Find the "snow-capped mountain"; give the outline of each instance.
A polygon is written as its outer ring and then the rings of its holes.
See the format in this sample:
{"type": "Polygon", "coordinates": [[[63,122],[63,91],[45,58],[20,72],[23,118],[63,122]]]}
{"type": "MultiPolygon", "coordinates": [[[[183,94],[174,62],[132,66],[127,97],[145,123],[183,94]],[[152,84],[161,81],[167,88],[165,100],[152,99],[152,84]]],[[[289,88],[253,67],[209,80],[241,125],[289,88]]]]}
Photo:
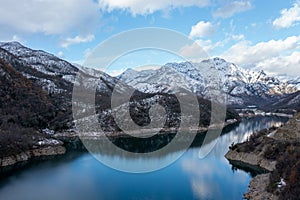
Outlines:
{"type": "Polygon", "coordinates": [[[50,96],[58,112],[62,111],[67,112],[70,119],[71,111],[71,102],[73,87],[75,85],[83,85],[84,88],[91,89],[96,85],[96,98],[99,100],[101,109],[107,109],[110,105],[110,96],[114,90],[120,94],[128,94],[132,92],[133,88],[139,91],[135,94],[138,99],[150,99],[153,95],[165,93],[172,94],[178,93],[184,95],[191,92],[200,97],[207,98],[209,95],[209,89],[214,88],[217,81],[220,90],[224,93],[228,94],[228,104],[245,106],[255,104],[259,105],[269,103],[278,106],[275,102],[280,100],[281,96],[285,98],[282,102],[297,100],[297,97],[288,96],[286,95],[296,91],[299,84],[299,79],[295,80],[283,81],[267,75],[263,71],[257,72],[246,70],[224,60],[219,58],[205,60],[199,63],[192,63],[188,62],[178,63],[169,63],[156,70],[135,71],[130,69],[126,71],[118,77],[112,77],[105,73],[97,70],[70,63],[51,54],[40,50],[33,50],[24,46],[17,42],[10,42],[6,43],[0,43],[0,60],[10,65],[18,72],[41,87],[50,96]],[[115,87],[117,83],[119,87],[115,87]]]}
{"type": "Polygon", "coordinates": [[[256,101],[270,98],[270,96],[278,94],[279,95],[293,93],[297,91],[297,81],[293,82],[291,81],[287,82],[281,81],[275,77],[269,76],[263,71],[253,71],[244,69],[232,63],[226,61],[220,58],[212,58],[214,59],[205,60],[199,63],[192,63],[188,62],[178,63],[169,63],[156,70],[137,71],[130,69],[121,74],[118,78],[134,88],[147,93],[164,92],[176,93],[180,92],[184,89],[202,96],[206,98],[207,92],[207,88],[211,86],[214,87],[216,79],[219,83],[221,91],[228,95],[228,103],[232,105],[237,104],[242,104],[253,101],[255,97],[256,101]]]}
{"type": "MultiPolygon", "coordinates": [[[[23,77],[41,88],[54,106],[54,110],[51,115],[55,121],[55,125],[50,121],[47,128],[59,130],[63,128],[68,128],[72,127],[72,94],[74,85],[80,85],[83,92],[84,91],[94,90],[96,85],[96,91],[95,96],[97,113],[102,117],[107,116],[108,110],[111,109],[111,98],[112,92],[117,92],[117,104],[113,105],[123,107],[124,101],[122,94],[131,94],[135,89],[124,83],[118,79],[110,76],[103,72],[72,64],[53,55],[40,50],[33,50],[24,46],[17,42],[9,42],[7,43],[0,43],[0,61],[6,65],[12,68],[23,77]]],[[[172,100],[172,95],[164,94],[148,94],[135,91],[130,100],[135,106],[129,109],[136,115],[136,121],[147,119],[147,112],[148,108],[142,105],[150,105],[163,102],[171,107],[174,106],[174,112],[169,109],[170,116],[176,116],[176,100],[172,100]],[[143,112],[138,112],[138,105],[143,112]]],[[[175,86],[179,82],[181,86],[189,80],[190,85],[186,84],[182,91],[186,90],[194,83],[195,90],[200,87],[205,87],[198,75],[196,70],[189,72],[190,77],[180,76],[176,76],[177,79],[173,79],[172,73],[176,75],[176,69],[165,66],[161,70],[165,69],[163,80],[169,78],[166,83],[170,83],[175,86]],[[177,78],[183,78],[180,80],[177,78]]],[[[205,111],[200,114],[203,115],[202,121],[204,125],[209,119],[209,102],[199,97],[199,101],[205,111]]],[[[86,112],[84,110],[88,110],[90,105],[77,102],[73,105],[79,106],[83,109],[75,114],[83,117],[86,112]]],[[[228,111],[227,116],[231,119],[239,116],[228,111]]],[[[174,118],[170,117],[170,124],[175,123],[174,118]]],[[[181,70],[186,70],[183,66],[181,70]]],[[[108,125],[113,125],[110,121],[108,125]]],[[[153,93],[156,89],[152,88],[153,93]]]]}
{"type": "Polygon", "coordinates": [[[269,110],[278,110],[282,109],[293,108],[297,110],[299,110],[300,106],[300,90],[296,92],[291,94],[285,95],[284,96],[280,98],[276,101],[269,105],[268,111],[269,110]]]}
{"type": "MultiPolygon", "coordinates": [[[[33,80],[40,85],[43,89],[49,93],[56,93],[71,92],[73,84],[75,84],[76,76],[79,71],[83,78],[84,76],[84,80],[82,83],[87,87],[97,84],[97,90],[103,93],[110,92],[114,86],[119,80],[104,73],[100,71],[83,67],[78,65],[72,64],[53,55],[49,53],[45,52],[41,50],[33,50],[29,48],[24,46],[17,42],[9,42],[5,43],[1,42],[0,45],[0,58],[5,60],[11,63],[18,63],[17,67],[17,71],[21,72],[25,76],[33,80]]],[[[117,87],[125,90],[129,86],[123,84],[123,87],[117,87]]],[[[77,81],[81,81],[78,78],[77,81]]]]}
{"type": "Polygon", "coordinates": [[[80,68],[70,63],[44,51],[37,50],[33,50],[24,46],[17,42],[10,42],[6,43],[0,43],[0,61],[14,68],[19,73],[31,81],[45,91],[52,101],[55,106],[56,114],[59,114],[61,118],[59,121],[63,124],[67,124],[68,128],[72,126],[72,93],[74,84],[77,85],[83,85],[87,89],[93,89],[96,84],[96,96],[100,99],[103,107],[109,105],[109,98],[116,83],[118,82],[120,86],[118,91],[119,93],[126,92],[130,89],[130,86],[123,84],[117,79],[99,71],[88,70],[84,68],[80,68]]]}
{"type": "Polygon", "coordinates": [[[33,50],[23,46],[17,42],[10,42],[6,43],[0,43],[0,58],[6,62],[11,65],[19,72],[26,77],[32,80],[39,85],[48,93],[51,94],[65,93],[69,91],[72,85],[72,80],[74,80],[78,69],[69,63],[54,56],[54,55],[38,50],[33,50]]]}
{"type": "Polygon", "coordinates": [[[289,77],[285,76],[287,77],[283,78],[283,81],[287,83],[288,84],[296,86],[299,91],[300,89],[300,76],[292,78],[293,77],[289,77]]]}
{"type": "Polygon", "coordinates": [[[49,53],[45,52],[41,50],[33,50],[24,46],[17,42],[9,42],[5,43],[0,43],[0,47],[11,53],[19,59],[24,61],[28,64],[33,68],[36,69],[41,72],[50,75],[60,75],[64,74],[65,75],[72,74],[76,73],[79,70],[71,64],[49,53]]]}
{"type": "Polygon", "coordinates": [[[296,86],[299,91],[300,89],[300,77],[296,78],[298,79],[291,80],[286,83],[296,86]]]}
{"type": "Polygon", "coordinates": [[[192,91],[196,93],[198,88],[203,86],[201,79],[198,81],[188,76],[184,76],[178,73],[176,69],[167,66],[163,66],[157,70],[147,70],[139,72],[131,69],[129,69],[119,76],[118,78],[129,85],[143,92],[148,93],[178,93],[185,90],[192,91]]]}

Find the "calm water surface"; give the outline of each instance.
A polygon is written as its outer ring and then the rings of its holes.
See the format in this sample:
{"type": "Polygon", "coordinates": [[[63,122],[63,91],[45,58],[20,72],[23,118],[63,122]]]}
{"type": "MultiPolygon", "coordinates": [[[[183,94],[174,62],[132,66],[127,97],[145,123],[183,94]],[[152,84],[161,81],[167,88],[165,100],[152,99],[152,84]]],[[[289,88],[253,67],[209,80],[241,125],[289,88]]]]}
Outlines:
{"type": "MultiPolygon", "coordinates": [[[[71,153],[59,159],[34,163],[21,170],[14,172],[13,175],[0,179],[0,199],[6,200],[82,200],[137,199],[224,199],[232,200],[235,199],[242,199],[243,194],[247,191],[248,185],[252,177],[249,173],[241,170],[234,170],[224,156],[232,142],[239,142],[244,141],[254,132],[275,125],[279,125],[287,119],[272,117],[257,117],[242,122],[238,125],[227,130],[219,137],[217,144],[210,154],[203,159],[199,159],[198,155],[200,147],[196,143],[183,154],[183,156],[171,165],[163,169],[153,172],[141,174],[133,174],[116,171],[100,163],[92,156],[88,153],[71,153]]],[[[112,155],[107,155],[112,159],[120,159],[133,163],[147,165],[147,163],[155,162],[159,159],[167,159],[163,157],[144,160],[134,160],[112,155]]]]}

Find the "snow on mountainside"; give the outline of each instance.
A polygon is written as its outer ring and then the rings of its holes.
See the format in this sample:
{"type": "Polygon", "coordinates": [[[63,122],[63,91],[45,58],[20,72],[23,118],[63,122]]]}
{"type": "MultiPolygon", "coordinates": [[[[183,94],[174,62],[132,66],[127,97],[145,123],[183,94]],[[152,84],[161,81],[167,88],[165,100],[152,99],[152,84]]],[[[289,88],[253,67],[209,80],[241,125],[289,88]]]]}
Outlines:
{"type": "Polygon", "coordinates": [[[110,105],[110,100],[109,98],[117,82],[120,86],[116,92],[123,93],[128,93],[131,89],[131,87],[124,84],[121,81],[102,72],[83,68],[79,68],[70,63],[44,51],[34,50],[23,46],[19,43],[15,42],[10,42],[6,43],[0,43],[0,61],[9,66],[28,79],[45,91],[50,99],[54,106],[55,123],[49,122],[50,126],[58,130],[62,128],[72,128],[72,94],[74,85],[78,85],[83,86],[85,90],[92,90],[99,101],[99,107],[104,109],[110,105]],[[96,85],[96,92],[94,89],[96,85]]]}
{"type": "Polygon", "coordinates": [[[99,78],[99,77],[103,76],[104,72],[101,71],[96,69],[85,67],[76,63],[72,64],[75,66],[83,72],[91,76],[99,78]]]}
{"type": "MultiPolygon", "coordinates": [[[[9,63],[20,63],[15,67],[19,66],[17,70],[21,73],[28,78],[32,79],[46,91],[50,94],[51,93],[61,93],[66,92],[70,93],[72,90],[72,86],[75,82],[77,73],[80,71],[85,78],[83,84],[88,87],[92,87],[96,83],[98,92],[99,91],[102,93],[106,93],[111,91],[113,87],[118,81],[117,79],[110,76],[100,71],[83,67],[78,65],[72,64],[53,55],[49,53],[39,50],[33,50],[24,46],[17,42],[0,42],[0,58],[5,60],[9,63]]],[[[120,92],[125,91],[127,87],[124,83],[121,91],[120,92]]]]}
{"type": "Polygon", "coordinates": [[[17,57],[18,58],[24,61],[32,67],[43,73],[51,75],[72,74],[77,73],[78,69],[69,63],[53,55],[43,51],[39,50],[33,50],[29,48],[22,46],[20,43],[16,42],[10,42],[6,43],[0,43],[0,47],[6,50],[17,57]]]}
{"type": "Polygon", "coordinates": [[[297,78],[293,80],[290,80],[286,83],[293,85],[295,85],[299,91],[300,89],[300,77],[297,77],[297,78]]]}
{"type": "Polygon", "coordinates": [[[85,87],[89,88],[96,83],[97,83],[97,91],[100,92],[105,93],[110,92],[114,89],[116,89],[115,93],[116,92],[121,93],[125,92],[125,93],[130,91],[128,90],[132,88],[131,87],[114,77],[112,77],[109,75],[99,70],[86,67],[77,64],[73,64],[84,74],[85,78],[85,80],[81,83],[86,86],[85,87]],[[120,87],[114,88],[117,83],[120,87]]]}
{"type": "MultiPolygon", "coordinates": [[[[125,72],[118,78],[123,81],[137,89],[143,92],[148,93],[155,93],[159,92],[166,93],[173,93],[182,91],[186,90],[191,91],[190,88],[194,88],[196,89],[194,85],[191,86],[193,79],[187,77],[178,75],[178,72],[174,69],[170,68],[166,66],[162,66],[158,71],[153,70],[149,70],[138,72],[130,69],[125,72]]],[[[194,82],[196,84],[198,83],[195,80],[194,82]]]]}
{"type": "Polygon", "coordinates": [[[297,87],[298,90],[300,90],[300,76],[296,77],[285,76],[281,76],[280,79],[281,80],[284,82],[286,82],[286,83],[297,87]]]}
{"type": "Polygon", "coordinates": [[[293,82],[285,82],[281,81],[275,77],[268,76],[264,71],[257,71],[259,72],[244,69],[232,63],[226,61],[220,58],[212,58],[214,59],[205,60],[199,63],[192,63],[188,62],[178,63],[169,63],[156,70],[135,71],[131,69],[126,70],[123,74],[121,74],[118,78],[134,88],[147,93],[164,92],[169,92],[173,93],[180,92],[184,89],[200,95],[206,96],[206,89],[212,82],[213,76],[208,77],[205,70],[212,68],[216,69],[215,72],[217,72],[222,84],[222,91],[228,94],[228,100],[229,104],[243,104],[245,97],[259,97],[264,98],[269,95],[278,94],[289,94],[297,91],[297,85],[293,82]]]}
{"type": "Polygon", "coordinates": [[[96,84],[98,92],[109,96],[117,83],[121,86],[117,92],[122,93],[130,92],[131,87],[146,93],[180,93],[184,94],[188,91],[196,94],[200,96],[208,98],[209,94],[208,89],[214,87],[215,78],[219,76],[221,80],[221,90],[228,95],[227,103],[231,105],[248,105],[254,102],[258,104],[274,103],[278,98],[273,96],[280,95],[290,94],[299,90],[300,78],[282,80],[268,75],[262,71],[257,72],[241,68],[233,63],[227,62],[220,58],[215,58],[196,63],[185,62],[181,63],[168,63],[156,70],[137,71],[129,69],[119,76],[115,78],[110,76],[103,72],[93,69],[86,68],[75,64],[70,63],[44,51],[31,49],[23,46],[17,42],[0,43],[0,59],[13,66],[16,70],[29,79],[40,85],[42,89],[48,92],[48,94],[59,94],[58,98],[71,98],[73,85],[76,84],[82,84],[89,89],[96,84]],[[78,72],[82,75],[81,79],[75,79],[78,72]],[[214,69],[216,73],[209,74],[210,69],[214,69]]]}

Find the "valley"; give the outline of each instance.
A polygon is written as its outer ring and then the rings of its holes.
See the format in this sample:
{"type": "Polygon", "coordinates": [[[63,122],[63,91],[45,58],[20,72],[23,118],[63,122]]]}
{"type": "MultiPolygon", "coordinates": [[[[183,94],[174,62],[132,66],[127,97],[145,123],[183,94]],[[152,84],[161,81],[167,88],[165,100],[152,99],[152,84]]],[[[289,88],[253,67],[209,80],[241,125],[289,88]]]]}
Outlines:
{"type": "MultiPolygon", "coordinates": [[[[206,132],[218,130],[222,135],[227,128],[231,130],[254,119],[253,125],[262,123],[264,119],[280,118],[280,122],[293,117],[300,109],[300,87],[299,77],[293,79],[269,76],[263,71],[253,71],[244,69],[221,58],[213,58],[197,63],[188,62],[178,63],[168,63],[155,70],[136,71],[131,68],[116,77],[112,77],[104,72],[74,64],[41,50],[35,50],[28,48],[17,42],[0,43],[0,136],[0,167],[12,167],[17,164],[30,161],[37,157],[44,158],[48,156],[67,154],[71,151],[86,150],[80,140],[83,136],[90,140],[100,140],[104,137],[108,137],[111,141],[130,151],[153,151],[157,148],[163,148],[179,132],[195,132],[196,137],[192,146],[197,142],[203,143],[205,139],[201,138],[206,132]],[[210,67],[219,73],[218,78],[220,88],[214,88],[213,78],[207,71],[210,67]],[[150,132],[155,130],[158,134],[140,142],[136,138],[150,136],[150,132]],[[158,104],[165,112],[159,113],[157,109],[151,115],[151,109],[158,104]],[[224,95],[226,99],[209,92],[218,89],[218,94],[224,95]],[[115,112],[120,113],[121,124],[115,118],[115,112]],[[74,87],[83,92],[74,96],[74,87]],[[220,116],[219,119],[212,110],[214,106],[220,116]],[[150,126],[156,120],[160,126],[150,126]],[[82,99],[92,99],[93,101],[79,101],[82,99]],[[128,94],[132,94],[128,100],[128,94]],[[95,105],[90,104],[94,101],[95,105]]],[[[263,169],[273,166],[275,170],[275,163],[265,163],[263,169]]],[[[229,146],[227,142],[222,148],[222,153],[229,146]]],[[[251,130],[251,135],[262,130],[251,130]]],[[[208,142],[216,141],[216,138],[211,138],[208,142]]],[[[245,142],[245,139],[231,142],[245,142]]],[[[239,134],[247,134],[242,130],[239,134]]],[[[177,151],[183,150],[178,147],[177,151]]]]}

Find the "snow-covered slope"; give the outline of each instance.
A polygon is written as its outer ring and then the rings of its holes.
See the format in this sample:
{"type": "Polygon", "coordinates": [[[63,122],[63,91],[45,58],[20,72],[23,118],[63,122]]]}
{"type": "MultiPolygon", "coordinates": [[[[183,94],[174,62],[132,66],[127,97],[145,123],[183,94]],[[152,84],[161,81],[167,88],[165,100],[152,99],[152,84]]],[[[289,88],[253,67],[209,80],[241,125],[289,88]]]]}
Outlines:
{"type": "Polygon", "coordinates": [[[296,77],[291,77],[287,76],[283,78],[282,78],[285,83],[286,81],[286,83],[297,87],[298,90],[300,90],[300,76],[296,77]]]}
{"type": "Polygon", "coordinates": [[[226,61],[220,58],[212,58],[214,59],[205,60],[199,63],[192,63],[188,62],[178,63],[169,63],[156,70],[135,71],[130,69],[121,74],[118,78],[134,88],[147,93],[164,92],[168,92],[175,93],[182,92],[182,89],[201,95],[205,97],[207,94],[207,88],[214,84],[215,78],[220,82],[222,92],[228,94],[228,104],[243,104],[248,97],[259,97],[263,99],[275,94],[289,94],[297,91],[297,81],[293,82],[291,81],[287,82],[281,81],[278,78],[269,76],[263,71],[253,71],[244,69],[232,63],[226,61]],[[208,71],[212,70],[213,74],[208,74],[208,71]]]}
{"type": "Polygon", "coordinates": [[[78,69],[66,61],[63,60],[53,55],[43,51],[39,50],[33,50],[24,46],[17,42],[9,42],[5,43],[0,43],[0,47],[6,50],[18,58],[26,62],[27,64],[41,72],[51,75],[71,74],[77,73],[78,69]]]}
{"type": "Polygon", "coordinates": [[[220,58],[215,58],[196,63],[185,62],[181,63],[168,63],[156,70],[135,71],[130,69],[126,71],[117,78],[112,77],[103,72],[93,69],[86,68],[78,65],[72,64],[53,55],[40,50],[33,50],[24,46],[17,42],[0,43],[0,58],[12,66],[19,72],[39,85],[50,94],[59,94],[61,98],[67,96],[71,98],[72,89],[74,84],[82,84],[89,89],[96,84],[98,93],[110,95],[117,83],[120,85],[117,92],[124,93],[131,91],[131,87],[136,89],[145,93],[182,93],[191,92],[205,98],[209,96],[208,88],[214,88],[217,81],[222,92],[228,94],[228,98],[227,103],[231,105],[247,105],[253,102],[267,103],[271,96],[273,101],[273,96],[289,94],[296,92],[300,86],[300,78],[284,81],[275,77],[269,76],[264,71],[253,71],[244,69],[232,63],[226,61],[220,58]],[[75,81],[78,71],[84,79],[75,81]],[[217,77],[221,78],[216,81],[217,77]]]}
{"type": "Polygon", "coordinates": [[[52,126],[58,129],[62,128],[68,128],[72,127],[72,98],[73,86],[77,84],[83,86],[85,90],[92,89],[92,92],[96,92],[95,96],[99,102],[97,106],[104,109],[110,105],[110,96],[117,82],[119,86],[116,92],[123,93],[128,93],[131,89],[131,87],[123,83],[117,79],[99,71],[86,69],[87,68],[79,68],[76,66],[51,54],[38,50],[33,50],[23,46],[17,42],[9,42],[7,43],[0,43],[0,61],[5,64],[12,67],[15,70],[34,83],[47,93],[47,95],[55,107],[54,112],[57,117],[58,124],[52,126]],[[94,86],[96,86],[96,91],[94,90],[94,86]]]}
{"type": "Polygon", "coordinates": [[[136,70],[129,69],[122,74],[119,79],[125,82],[129,85],[143,92],[148,93],[156,93],[160,92],[165,93],[177,93],[186,90],[190,91],[194,90],[196,93],[197,84],[198,82],[191,78],[187,76],[184,76],[180,74],[174,69],[167,66],[163,66],[158,70],[147,70],[139,72],[135,71],[136,70]]]}
{"type": "MultiPolygon", "coordinates": [[[[131,87],[116,78],[110,76],[103,72],[72,64],[53,55],[39,50],[33,50],[23,46],[19,43],[15,42],[0,43],[0,63],[14,70],[16,74],[21,77],[20,81],[26,83],[23,88],[31,88],[30,84],[34,85],[39,89],[41,96],[46,98],[50,101],[44,102],[47,105],[53,105],[50,112],[45,113],[52,120],[47,120],[47,124],[42,127],[43,129],[58,130],[74,128],[74,115],[78,119],[90,118],[94,114],[95,109],[101,126],[111,127],[113,131],[119,130],[117,125],[114,121],[114,117],[110,114],[112,109],[127,108],[128,99],[124,98],[129,94],[131,95],[129,109],[131,114],[129,118],[133,118],[136,123],[143,125],[151,121],[148,114],[151,105],[160,104],[164,106],[168,116],[166,119],[166,126],[177,126],[179,123],[180,116],[176,98],[172,95],[164,94],[147,94],[136,91],[131,87]],[[95,105],[85,101],[89,97],[95,100],[95,105]],[[74,95],[73,91],[79,91],[74,95]],[[111,98],[113,94],[113,102],[111,98]],[[72,101],[72,97],[76,98],[72,101]],[[74,88],[74,85],[79,87],[74,88]]],[[[166,83],[170,83],[175,86],[178,82],[182,85],[187,82],[186,77],[177,75],[177,79],[173,79],[172,73],[176,75],[176,70],[172,68],[170,70],[167,66],[160,69],[165,71],[162,80],[167,79],[166,83]],[[183,80],[178,80],[179,76],[183,80]]],[[[208,125],[210,115],[209,102],[199,97],[201,119],[200,120],[201,125],[208,125]]],[[[227,114],[228,119],[239,119],[238,115],[234,112],[228,111],[227,114]]],[[[3,72],[4,67],[0,66],[0,76],[4,77],[8,74],[3,72]]],[[[14,90],[24,91],[24,89],[15,84],[14,90]]],[[[121,119],[126,125],[130,125],[123,115],[121,119]]],[[[4,83],[4,96],[4,101],[7,100],[5,92],[7,88],[4,83]]],[[[46,111],[37,105],[37,110],[42,112],[46,111]]],[[[163,123],[162,115],[156,119],[163,123]]],[[[190,116],[190,121],[198,119],[190,116]]],[[[187,77],[190,82],[196,79],[187,77]]],[[[186,84],[185,88],[188,89],[190,85],[186,84]]],[[[13,111],[18,114],[18,109],[13,111]]],[[[17,98],[22,99],[24,95],[17,98]]],[[[192,108],[189,103],[188,108],[192,108]]],[[[35,102],[33,99],[30,103],[35,102]]],[[[38,118],[37,122],[41,121],[38,118]]]]}
{"type": "MultiPolygon", "coordinates": [[[[72,64],[53,55],[49,53],[39,50],[33,50],[24,46],[17,42],[10,42],[2,43],[0,41],[0,58],[11,64],[13,66],[21,73],[28,78],[32,79],[46,91],[50,94],[51,93],[62,93],[64,92],[71,93],[73,84],[75,83],[77,72],[80,72],[85,81],[81,82],[87,87],[92,86],[96,83],[98,92],[99,91],[102,93],[110,93],[114,86],[119,80],[108,75],[100,71],[95,70],[72,64]],[[16,65],[13,63],[19,63],[16,65]]],[[[126,91],[127,85],[123,84],[123,87],[117,87],[123,90],[118,92],[126,91]]]]}
{"type": "Polygon", "coordinates": [[[298,79],[291,80],[286,83],[296,86],[299,91],[300,89],[300,77],[296,78],[298,79]]]}

